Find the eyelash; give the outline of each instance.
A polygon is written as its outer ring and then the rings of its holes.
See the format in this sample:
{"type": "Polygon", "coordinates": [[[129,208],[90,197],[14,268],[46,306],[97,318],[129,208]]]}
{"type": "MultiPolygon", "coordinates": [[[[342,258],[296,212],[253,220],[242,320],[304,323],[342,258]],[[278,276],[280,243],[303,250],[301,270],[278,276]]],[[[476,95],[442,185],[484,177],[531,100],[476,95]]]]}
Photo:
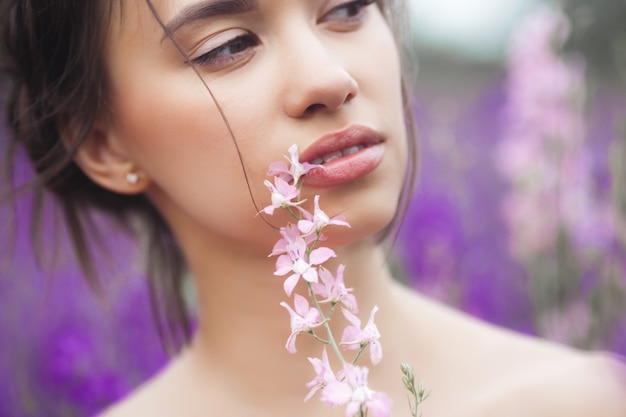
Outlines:
{"type": "Polygon", "coordinates": [[[375,0],[355,0],[337,6],[325,14],[318,22],[321,23],[337,20],[342,24],[355,25],[361,23],[364,16],[365,8],[375,2],[375,0]],[[349,15],[345,17],[339,17],[333,18],[333,15],[343,11],[349,15]]]}
{"type": "Polygon", "coordinates": [[[219,68],[223,67],[240,60],[252,52],[250,49],[258,45],[259,41],[257,37],[250,33],[238,35],[219,46],[200,56],[191,60],[194,64],[219,68]],[[228,49],[233,49],[236,51],[228,53],[228,49]]]}
{"type": "MultiPolygon", "coordinates": [[[[204,54],[191,60],[193,64],[206,67],[211,67],[217,70],[239,61],[253,53],[250,49],[258,45],[259,41],[256,35],[249,33],[238,35],[219,46],[204,54]],[[235,52],[222,54],[230,49],[235,49],[235,52]]],[[[364,16],[364,9],[375,2],[375,0],[355,0],[340,5],[332,9],[319,19],[318,23],[337,22],[352,27],[360,24],[364,16]],[[336,17],[339,12],[346,12],[348,16],[336,17]]]]}

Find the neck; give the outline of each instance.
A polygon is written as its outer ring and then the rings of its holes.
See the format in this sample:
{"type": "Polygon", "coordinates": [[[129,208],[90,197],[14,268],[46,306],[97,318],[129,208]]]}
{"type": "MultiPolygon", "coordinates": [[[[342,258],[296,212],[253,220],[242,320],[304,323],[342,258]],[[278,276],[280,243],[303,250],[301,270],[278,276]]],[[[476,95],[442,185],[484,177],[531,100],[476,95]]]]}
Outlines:
{"type": "MultiPolygon", "coordinates": [[[[283,396],[290,393],[301,399],[306,391],[304,384],[314,373],[307,357],[321,357],[322,345],[306,333],[299,334],[296,346],[299,352],[290,355],[284,347],[290,331],[289,313],[278,303],[285,301],[292,305],[292,297],[287,297],[283,289],[284,277],[273,276],[275,259],[262,254],[220,246],[211,249],[211,256],[201,256],[191,257],[191,265],[198,293],[199,328],[191,350],[196,359],[224,372],[224,379],[236,374],[228,371],[234,369],[249,369],[245,383],[252,392],[269,394],[278,392],[283,396]],[[272,375],[272,384],[267,383],[267,375],[272,375]]],[[[385,254],[379,246],[370,241],[366,241],[337,249],[337,258],[325,265],[334,273],[339,263],[346,265],[344,276],[347,287],[353,287],[359,306],[359,316],[364,324],[372,308],[376,303],[382,310],[394,307],[390,301],[391,279],[385,264],[385,254]]],[[[338,307],[332,320],[335,338],[340,338],[345,321],[338,307]]],[[[301,294],[307,294],[305,285],[302,281],[295,291],[301,294]]],[[[384,315],[377,314],[377,322],[380,328],[380,319],[384,315]]],[[[233,381],[243,389],[243,381],[233,381]]],[[[322,330],[320,336],[327,337],[322,330]]]]}

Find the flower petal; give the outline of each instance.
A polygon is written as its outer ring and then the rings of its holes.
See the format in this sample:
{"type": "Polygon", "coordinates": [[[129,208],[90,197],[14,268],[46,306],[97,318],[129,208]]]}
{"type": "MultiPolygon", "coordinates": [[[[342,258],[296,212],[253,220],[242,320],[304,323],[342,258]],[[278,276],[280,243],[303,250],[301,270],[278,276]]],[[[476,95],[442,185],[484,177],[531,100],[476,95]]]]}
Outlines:
{"type": "Polygon", "coordinates": [[[312,221],[308,220],[302,220],[298,221],[298,228],[300,232],[306,235],[311,234],[314,230],[314,224],[312,221]]]}
{"type": "Polygon", "coordinates": [[[292,332],[289,336],[285,346],[289,353],[293,354],[297,352],[295,344],[296,342],[296,338],[299,332],[292,332]]]}
{"type": "Polygon", "coordinates": [[[291,295],[299,280],[300,276],[301,275],[295,274],[293,274],[285,280],[284,285],[284,290],[287,296],[291,296],[291,295]]]}
{"type": "Polygon", "coordinates": [[[372,393],[372,399],[367,402],[367,407],[370,412],[376,417],[390,417],[393,403],[392,399],[386,394],[382,392],[376,392],[376,391],[372,393]]]}
{"type": "Polygon", "coordinates": [[[314,268],[310,268],[302,274],[303,278],[307,281],[311,283],[316,283],[318,280],[318,276],[317,272],[314,268]]]}
{"type": "Polygon", "coordinates": [[[360,330],[361,322],[361,321],[357,316],[346,309],[342,309],[342,312],[344,316],[352,325],[360,330]]]}
{"type": "Polygon", "coordinates": [[[344,381],[338,381],[338,380],[329,383],[322,391],[320,399],[325,405],[332,407],[336,407],[341,406],[349,402],[352,395],[352,389],[348,383],[344,381]]]}
{"type": "Polygon", "coordinates": [[[294,294],[294,306],[295,310],[299,315],[303,317],[308,313],[309,309],[309,304],[308,300],[304,297],[298,294],[294,294]]]}
{"type": "Polygon", "coordinates": [[[273,275],[282,276],[288,273],[293,270],[293,263],[289,255],[282,255],[277,258],[276,263],[276,270],[273,275]]]}
{"type": "Polygon", "coordinates": [[[332,257],[336,257],[336,253],[332,249],[325,247],[319,247],[321,248],[314,249],[311,253],[309,259],[310,264],[317,265],[321,264],[325,262],[332,257]]]}
{"type": "Polygon", "coordinates": [[[378,341],[372,341],[369,343],[370,353],[370,358],[373,365],[377,365],[382,359],[382,346],[380,342],[378,341]]]}

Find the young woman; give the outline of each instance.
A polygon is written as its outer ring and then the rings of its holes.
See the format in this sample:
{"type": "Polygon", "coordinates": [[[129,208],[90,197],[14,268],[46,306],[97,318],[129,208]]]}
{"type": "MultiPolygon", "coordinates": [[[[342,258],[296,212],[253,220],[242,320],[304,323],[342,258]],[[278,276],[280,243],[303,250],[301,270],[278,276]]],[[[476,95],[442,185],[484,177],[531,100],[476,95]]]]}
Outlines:
{"type": "Polygon", "coordinates": [[[90,211],[104,211],[142,236],[153,249],[147,260],[169,341],[185,340],[171,317],[184,317],[179,287],[181,273],[188,269],[197,290],[198,330],[165,370],[103,415],[108,416],[195,416],[218,415],[325,416],[345,414],[316,401],[303,402],[313,371],[307,357],[319,357],[319,342],[300,335],[295,355],[283,349],[289,331],[286,313],[279,303],[286,299],[282,279],[274,276],[275,260],[267,258],[288,216],[258,214],[270,201],[264,182],[269,164],[280,160],[293,143],[301,150],[300,161],[326,165],[321,173],[304,175],[302,192],[309,210],[317,194],[327,214],[344,216],[352,228],[330,227],[325,245],[337,252],[328,269],[334,271],[339,263],[346,265],[345,278],[364,312],[377,305],[376,323],[384,345],[384,360],[369,373],[370,386],[386,392],[394,401],[393,416],[410,415],[399,367],[400,361],[413,364],[417,378],[424,379],[431,394],[419,410],[426,416],[576,415],[626,416],[626,374],[622,364],[606,355],[582,353],[491,327],[436,304],[394,282],[385,265],[385,253],[379,241],[400,214],[413,168],[411,139],[407,129],[399,50],[394,33],[401,4],[391,0],[231,0],[21,1],[2,0],[2,39],[12,84],[7,108],[13,149],[25,148],[38,174],[33,187],[50,189],[62,206],[83,265],[90,274],[88,248],[94,237],[87,234],[90,211]]]}

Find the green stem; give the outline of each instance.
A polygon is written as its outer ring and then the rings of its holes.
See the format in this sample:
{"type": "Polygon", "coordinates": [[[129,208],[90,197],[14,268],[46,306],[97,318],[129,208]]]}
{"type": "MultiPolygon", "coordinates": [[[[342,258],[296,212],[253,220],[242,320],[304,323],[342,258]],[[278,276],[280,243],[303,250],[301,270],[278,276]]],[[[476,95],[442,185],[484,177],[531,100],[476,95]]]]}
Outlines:
{"type": "Polygon", "coordinates": [[[312,287],[312,283],[308,282],[309,292],[314,305],[320,314],[322,318],[324,324],[323,325],[327,333],[328,339],[328,343],[331,347],[339,359],[343,366],[346,362],[341,352],[330,327],[328,319],[321,308],[321,307],[314,292],[312,287]]]}
{"type": "Polygon", "coordinates": [[[336,302],[332,302],[327,317],[329,321],[332,317],[334,313],[335,308],[337,303],[336,302]]]}
{"type": "Polygon", "coordinates": [[[360,346],[360,349],[352,361],[352,364],[355,364],[358,360],[365,349],[368,345],[370,343],[365,343],[360,346]]]}
{"type": "Polygon", "coordinates": [[[312,330],[310,330],[309,333],[312,336],[318,341],[323,344],[330,344],[330,342],[321,338],[312,330]]]}

